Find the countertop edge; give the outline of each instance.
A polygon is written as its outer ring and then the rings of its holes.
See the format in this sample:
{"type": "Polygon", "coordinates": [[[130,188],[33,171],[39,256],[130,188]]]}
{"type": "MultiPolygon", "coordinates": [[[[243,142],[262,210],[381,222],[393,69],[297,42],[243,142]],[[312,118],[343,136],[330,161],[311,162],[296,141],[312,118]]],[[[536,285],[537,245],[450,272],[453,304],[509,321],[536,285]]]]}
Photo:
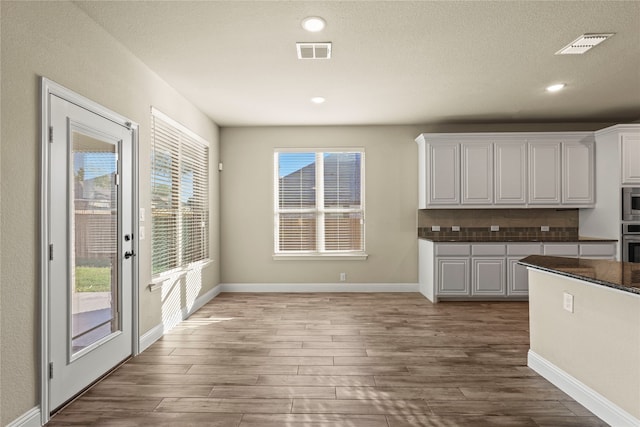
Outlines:
{"type": "MultiPolygon", "coordinates": [[[[518,264],[535,269],[583,281],[619,290],[625,292],[640,295],[640,288],[627,286],[620,284],[604,280],[555,269],[550,267],[546,267],[526,261],[528,257],[518,261],[518,264]]],[[[608,262],[621,263],[618,261],[601,260],[604,262],[608,262]]],[[[563,257],[544,256],[550,258],[556,258],[563,259],[563,257]]],[[[571,259],[570,257],[565,259],[571,259]]]]}
{"type": "Polygon", "coordinates": [[[494,240],[481,239],[477,240],[463,239],[459,240],[455,239],[437,239],[421,236],[417,236],[419,240],[424,240],[436,243],[465,243],[469,244],[474,243],[501,243],[505,244],[518,243],[589,243],[616,243],[620,241],[616,239],[595,238],[587,237],[578,237],[578,239],[561,240],[551,239],[546,240],[540,239],[532,240],[534,239],[524,239],[504,240],[500,239],[494,240]]]}

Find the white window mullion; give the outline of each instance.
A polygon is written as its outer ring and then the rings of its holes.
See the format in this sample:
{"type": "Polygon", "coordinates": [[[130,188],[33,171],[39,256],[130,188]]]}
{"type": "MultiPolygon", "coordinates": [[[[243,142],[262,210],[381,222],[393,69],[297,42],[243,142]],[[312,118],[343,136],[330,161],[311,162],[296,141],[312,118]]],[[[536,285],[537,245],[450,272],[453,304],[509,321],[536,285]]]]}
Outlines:
{"type": "Polygon", "coordinates": [[[317,249],[320,253],[325,251],[325,223],[324,200],[324,156],[322,152],[316,154],[316,207],[317,211],[316,220],[316,231],[317,249]]]}

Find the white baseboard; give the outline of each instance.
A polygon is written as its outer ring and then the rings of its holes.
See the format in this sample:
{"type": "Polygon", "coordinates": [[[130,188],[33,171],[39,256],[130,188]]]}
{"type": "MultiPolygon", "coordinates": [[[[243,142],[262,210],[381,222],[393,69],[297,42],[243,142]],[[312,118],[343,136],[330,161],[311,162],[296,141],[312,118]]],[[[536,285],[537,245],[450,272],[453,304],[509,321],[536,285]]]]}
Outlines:
{"type": "Polygon", "coordinates": [[[143,334],[139,339],[139,352],[141,353],[159,339],[167,332],[177,325],[182,321],[186,319],[199,309],[218,295],[222,290],[222,285],[218,285],[200,296],[195,300],[191,307],[185,307],[180,310],[169,317],[163,320],[163,322],[155,326],[143,334]]]}
{"type": "Polygon", "coordinates": [[[161,323],[152,328],[141,336],[140,335],[139,342],[139,352],[141,353],[149,347],[155,342],[163,336],[165,331],[163,323],[161,323]]]}
{"type": "Polygon", "coordinates": [[[225,283],[221,284],[223,292],[254,293],[297,293],[320,292],[330,292],[334,293],[345,292],[419,292],[419,287],[418,283],[225,283]]]}
{"type": "Polygon", "coordinates": [[[28,411],[13,421],[9,423],[6,427],[41,427],[41,413],[40,408],[41,407],[37,406],[28,411]]]}
{"type": "Polygon", "coordinates": [[[215,286],[215,287],[203,294],[194,301],[193,305],[189,308],[183,308],[183,320],[187,318],[206,304],[222,292],[222,286],[219,284],[215,286]]]}
{"type": "Polygon", "coordinates": [[[601,419],[612,426],[621,427],[640,427],[640,420],[636,418],[597,392],[531,350],[528,351],[528,366],[585,407],[601,419]]]}

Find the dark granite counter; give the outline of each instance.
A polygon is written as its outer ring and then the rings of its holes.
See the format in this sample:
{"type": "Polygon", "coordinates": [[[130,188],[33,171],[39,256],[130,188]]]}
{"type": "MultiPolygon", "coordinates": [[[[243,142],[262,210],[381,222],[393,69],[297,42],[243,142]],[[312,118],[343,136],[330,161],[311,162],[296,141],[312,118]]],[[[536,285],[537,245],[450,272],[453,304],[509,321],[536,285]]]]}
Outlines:
{"type": "Polygon", "coordinates": [[[435,232],[428,236],[420,235],[417,238],[434,242],[463,243],[516,243],[520,242],[525,243],[529,242],[550,243],[596,243],[600,242],[605,243],[616,242],[619,240],[611,239],[596,238],[580,236],[573,237],[555,236],[540,236],[536,237],[520,236],[476,236],[470,236],[468,235],[456,237],[450,235],[438,236],[435,232]]]}
{"type": "Polygon", "coordinates": [[[551,256],[531,255],[519,261],[520,264],[540,270],[597,284],[640,295],[640,264],[605,260],[578,258],[568,258],[551,256]]]}

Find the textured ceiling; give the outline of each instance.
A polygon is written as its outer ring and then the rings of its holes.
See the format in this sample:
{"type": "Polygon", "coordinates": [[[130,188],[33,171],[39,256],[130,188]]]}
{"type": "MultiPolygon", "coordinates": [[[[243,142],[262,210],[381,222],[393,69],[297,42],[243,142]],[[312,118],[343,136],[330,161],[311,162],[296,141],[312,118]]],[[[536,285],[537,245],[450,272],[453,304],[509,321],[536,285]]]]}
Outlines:
{"type": "Polygon", "coordinates": [[[221,126],[270,125],[394,124],[580,121],[632,121],[640,119],[640,1],[502,1],[498,2],[372,1],[142,1],[81,1],[76,4],[172,86],[221,126]],[[613,37],[583,55],[553,55],[561,48],[586,32],[615,32],[613,37]],[[332,59],[319,61],[297,60],[295,42],[332,41],[332,59]],[[328,25],[321,33],[309,33],[300,28],[301,19],[311,15],[322,16],[328,25]],[[560,93],[548,94],[543,89],[554,82],[565,82],[568,87],[560,93]],[[311,104],[310,97],[323,96],[328,100],[322,105],[311,104]]]}

